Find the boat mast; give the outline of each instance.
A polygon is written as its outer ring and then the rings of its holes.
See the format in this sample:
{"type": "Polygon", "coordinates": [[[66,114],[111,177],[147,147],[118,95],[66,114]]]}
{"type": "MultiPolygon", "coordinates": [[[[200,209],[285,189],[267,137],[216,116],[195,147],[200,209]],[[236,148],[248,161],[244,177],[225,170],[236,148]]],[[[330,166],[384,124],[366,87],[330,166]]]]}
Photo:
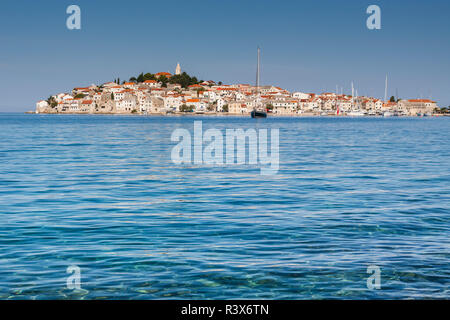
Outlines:
{"type": "Polygon", "coordinates": [[[257,94],[259,91],[260,74],[260,49],[258,45],[257,50],[257,65],[256,80],[256,84],[257,94]]]}
{"type": "Polygon", "coordinates": [[[259,96],[260,75],[260,49],[258,45],[257,50],[257,61],[256,80],[256,102],[254,107],[254,111],[255,110],[260,107],[259,96]]]}
{"type": "Polygon", "coordinates": [[[386,75],[385,86],[385,95],[384,100],[386,104],[387,101],[387,96],[388,80],[388,75],[386,75]]]}
{"type": "Polygon", "coordinates": [[[351,99],[352,105],[352,110],[354,107],[354,88],[353,81],[351,82],[352,96],[352,101],[351,99]]]}

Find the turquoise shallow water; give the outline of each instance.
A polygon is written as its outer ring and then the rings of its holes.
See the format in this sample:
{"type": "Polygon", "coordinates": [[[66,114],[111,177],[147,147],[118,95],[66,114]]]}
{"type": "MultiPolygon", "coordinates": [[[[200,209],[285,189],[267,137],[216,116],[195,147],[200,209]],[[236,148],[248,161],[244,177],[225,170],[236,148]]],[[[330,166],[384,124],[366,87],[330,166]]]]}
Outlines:
{"type": "Polygon", "coordinates": [[[257,120],[235,117],[200,117],[77,116],[0,114],[0,299],[230,299],[234,298],[257,299],[369,299],[449,298],[450,266],[450,118],[272,118],[257,120]],[[175,143],[169,140],[174,128],[193,129],[193,120],[203,120],[203,128],[280,128],[280,170],[275,176],[261,176],[258,168],[246,166],[213,167],[178,165],[171,163],[170,152],[175,143]],[[81,290],[66,289],[66,267],[77,264],[81,269],[81,290]],[[369,290],[366,285],[368,265],[381,267],[381,290],[369,290]]]}

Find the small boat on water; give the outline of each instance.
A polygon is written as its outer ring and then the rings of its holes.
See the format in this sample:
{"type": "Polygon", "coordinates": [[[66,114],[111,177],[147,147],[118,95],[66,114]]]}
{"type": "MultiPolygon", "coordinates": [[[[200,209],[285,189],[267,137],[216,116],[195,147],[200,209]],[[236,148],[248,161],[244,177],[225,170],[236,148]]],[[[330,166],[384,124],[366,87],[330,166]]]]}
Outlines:
{"type": "Polygon", "coordinates": [[[394,116],[394,114],[388,111],[387,111],[383,113],[383,117],[389,117],[394,116]]]}
{"type": "Polygon", "coordinates": [[[254,109],[251,113],[251,117],[254,118],[265,118],[267,117],[267,113],[263,111],[254,109]]]}
{"type": "Polygon", "coordinates": [[[365,113],[361,111],[360,111],[355,110],[350,112],[349,111],[348,116],[356,117],[360,117],[365,115],[365,113]]]}

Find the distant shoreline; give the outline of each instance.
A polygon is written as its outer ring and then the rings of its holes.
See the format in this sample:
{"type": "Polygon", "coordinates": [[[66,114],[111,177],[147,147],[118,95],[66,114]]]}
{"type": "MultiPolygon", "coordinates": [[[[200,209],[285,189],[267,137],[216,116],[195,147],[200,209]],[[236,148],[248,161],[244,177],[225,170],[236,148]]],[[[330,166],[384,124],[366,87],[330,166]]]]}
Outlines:
{"type": "MultiPolygon", "coordinates": [[[[250,114],[222,113],[159,113],[143,114],[121,113],[72,113],[68,112],[60,113],[37,113],[33,111],[26,111],[25,114],[48,115],[78,115],[82,116],[91,115],[102,115],[109,116],[113,115],[122,116],[134,116],[138,117],[143,116],[153,116],[176,117],[191,117],[195,116],[216,117],[250,117],[250,114]]],[[[287,115],[279,114],[268,114],[268,117],[285,118],[304,118],[311,117],[320,118],[318,117],[325,118],[329,117],[338,118],[423,118],[450,117],[450,114],[435,114],[423,116],[401,115],[392,116],[374,115],[361,115],[357,116],[349,115],[336,115],[328,114],[330,115],[312,114],[291,114],[287,115]]]]}

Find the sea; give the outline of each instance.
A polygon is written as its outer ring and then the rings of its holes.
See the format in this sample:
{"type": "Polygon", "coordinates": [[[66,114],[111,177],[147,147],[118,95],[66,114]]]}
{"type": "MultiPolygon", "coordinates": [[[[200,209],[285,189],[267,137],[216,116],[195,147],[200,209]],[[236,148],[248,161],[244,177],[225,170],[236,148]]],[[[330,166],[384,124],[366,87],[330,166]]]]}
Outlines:
{"type": "Polygon", "coordinates": [[[352,299],[449,299],[450,293],[450,117],[407,118],[359,117],[269,117],[265,119],[225,116],[51,115],[0,113],[0,299],[352,299]],[[173,162],[173,132],[179,128],[192,133],[195,121],[202,122],[203,132],[209,128],[225,133],[227,129],[277,129],[279,133],[279,169],[269,175],[261,174],[260,166],[252,164],[181,164],[173,162]]]}

